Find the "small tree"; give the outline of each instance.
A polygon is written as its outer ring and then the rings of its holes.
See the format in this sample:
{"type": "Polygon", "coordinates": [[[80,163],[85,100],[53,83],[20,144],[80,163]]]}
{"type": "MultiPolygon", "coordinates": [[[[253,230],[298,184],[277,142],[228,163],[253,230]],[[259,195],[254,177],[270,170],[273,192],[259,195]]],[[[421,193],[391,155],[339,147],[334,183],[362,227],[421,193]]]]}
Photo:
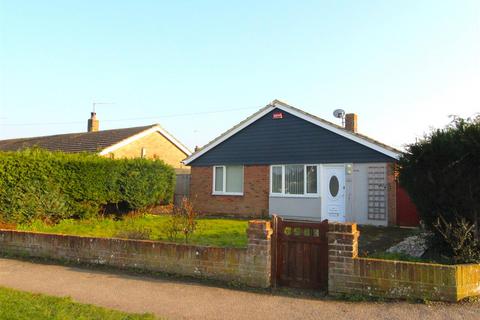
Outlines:
{"type": "Polygon", "coordinates": [[[399,172],[400,184],[406,189],[416,206],[421,217],[427,228],[436,234],[440,240],[444,237],[439,231],[438,227],[439,216],[447,224],[457,225],[464,218],[466,223],[474,224],[471,233],[478,239],[480,235],[479,223],[480,207],[480,117],[473,119],[455,118],[450,125],[443,129],[436,129],[419,141],[407,147],[407,152],[403,154],[399,162],[399,172]]]}
{"type": "Polygon", "coordinates": [[[192,234],[196,231],[197,225],[197,214],[193,207],[192,203],[185,197],[184,197],[181,202],[180,206],[174,206],[168,222],[166,231],[168,236],[169,240],[176,241],[178,237],[178,234],[182,234],[187,244],[192,234]]]}

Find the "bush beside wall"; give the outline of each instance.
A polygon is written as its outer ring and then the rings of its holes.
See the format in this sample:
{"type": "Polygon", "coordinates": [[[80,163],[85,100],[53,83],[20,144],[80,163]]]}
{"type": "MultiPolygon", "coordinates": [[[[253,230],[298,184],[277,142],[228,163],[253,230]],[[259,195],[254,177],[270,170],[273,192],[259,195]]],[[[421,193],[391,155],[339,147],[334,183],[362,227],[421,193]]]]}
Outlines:
{"type": "Polygon", "coordinates": [[[19,152],[0,152],[0,219],[6,222],[23,223],[36,219],[40,219],[53,222],[66,218],[83,218],[95,215],[108,205],[119,206],[126,210],[137,210],[153,205],[172,202],[175,184],[175,174],[173,168],[159,160],[131,159],[114,160],[91,154],[68,154],[57,152],[52,152],[36,149],[29,149],[19,152]]]}

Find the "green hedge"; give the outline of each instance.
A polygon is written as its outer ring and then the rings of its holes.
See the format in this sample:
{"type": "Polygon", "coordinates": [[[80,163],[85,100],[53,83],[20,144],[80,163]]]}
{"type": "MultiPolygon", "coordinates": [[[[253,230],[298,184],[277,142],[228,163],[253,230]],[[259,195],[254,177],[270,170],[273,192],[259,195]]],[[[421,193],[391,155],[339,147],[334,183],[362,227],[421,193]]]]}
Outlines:
{"type": "Polygon", "coordinates": [[[57,152],[50,152],[38,149],[29,149],[19,152],[0,152],[0,219],[6,222],[23,223],[36,219],[40,219],[54,222],[64,218],[83,218],[99,214],[108,205],[119,205],[128,210],[138,210],[152,205],[172,202],[175,184],[175,173],[172,167],[159,160],[133,159],[114,160],[91,154],[68,154],[57,152]]]}
{"type": "Polygon", "coordinates": [[[424,138],[408,146],[406,151],[399,160],[400,184],[406,189],[416,206],[427,227],[432,227],[440,215],[449,222],[454,222],[456,218],[466,218],[470,223],[480,224],[480,117],[473,119],[464,119],[458,118],[445,128],[441,129],[435,129],[424,138]]]}

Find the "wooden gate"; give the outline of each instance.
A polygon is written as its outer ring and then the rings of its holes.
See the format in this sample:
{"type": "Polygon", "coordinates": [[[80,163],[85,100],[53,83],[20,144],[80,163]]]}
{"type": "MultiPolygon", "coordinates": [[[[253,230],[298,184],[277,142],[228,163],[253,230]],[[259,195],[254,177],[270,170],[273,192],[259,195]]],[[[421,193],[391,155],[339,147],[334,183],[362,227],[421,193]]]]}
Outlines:
{"type": "Polygon", "coordinates": [[[286,220],[274,215],[273,221],[274,229],[274,238],[272,252],[273,256],[272,263],[272,277],[275,285],[326,290],[328,286],[328,242],[327,238],[328,226],[328,221],[316,222],[290,220],[286,220]]]}

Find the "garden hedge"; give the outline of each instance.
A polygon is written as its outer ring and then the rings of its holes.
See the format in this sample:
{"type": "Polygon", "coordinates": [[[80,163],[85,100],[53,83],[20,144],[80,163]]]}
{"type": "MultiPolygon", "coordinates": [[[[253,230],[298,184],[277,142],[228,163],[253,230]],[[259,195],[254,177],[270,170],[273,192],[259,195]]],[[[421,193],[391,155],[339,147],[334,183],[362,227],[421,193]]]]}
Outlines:
{"type": "Polygon", "coordinates": [[[172,202],[175,184],[175,173],[172,167],[159,160],[133,159],[126,159],[114,160],[91,154],[69,154],[58,152],[50,152],[38,149],[28,149],[20,152],[0,152],[0,221],[15,223],[23,223],[36,219],[40,219],[54,222],[64,218],[83,218],[99,214],[108,206],[116,206],[120,205],[127,210],[137,210],[158,204],[172,202]]]}
{"type": "Polygon", "coordinates": [[[429,226],[435,223],[440,215],[448,221],[453,221],[458,217],[463,217],[472,223],[478,224],[480,212],[480,117],[473,119],[464,119],[458,118],[445,128],[433,130],[429,135],[413,144],[409,145],[399,161],[399,173],[400,183],[407,191],[418,209],[423,221],[429,226]]]}

